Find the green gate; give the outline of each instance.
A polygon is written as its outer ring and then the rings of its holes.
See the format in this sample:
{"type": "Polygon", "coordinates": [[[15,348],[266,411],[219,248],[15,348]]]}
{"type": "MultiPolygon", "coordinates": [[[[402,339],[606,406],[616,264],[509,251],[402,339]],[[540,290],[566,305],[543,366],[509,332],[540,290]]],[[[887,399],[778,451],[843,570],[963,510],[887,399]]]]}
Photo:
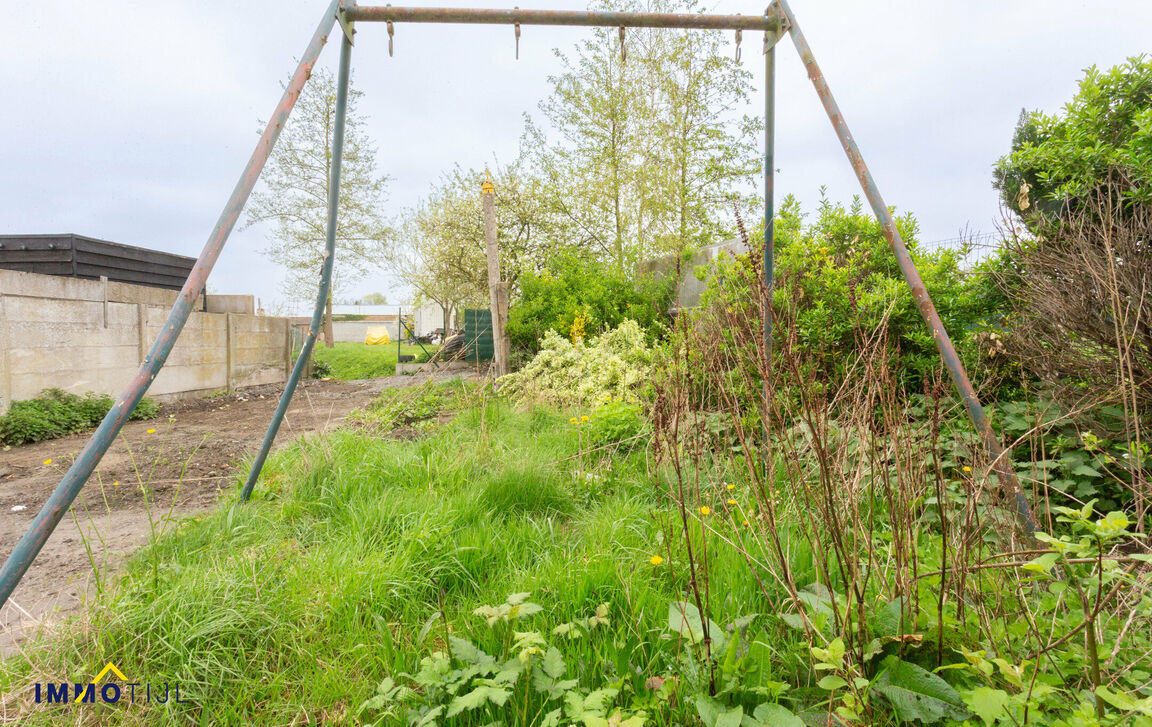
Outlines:
{"type": "Polygon", "coordinates": [[[465,360],[469,362],[487,362],[494,360],[494,347],[491,311],[487,309],[464,309],[465,360]]]}

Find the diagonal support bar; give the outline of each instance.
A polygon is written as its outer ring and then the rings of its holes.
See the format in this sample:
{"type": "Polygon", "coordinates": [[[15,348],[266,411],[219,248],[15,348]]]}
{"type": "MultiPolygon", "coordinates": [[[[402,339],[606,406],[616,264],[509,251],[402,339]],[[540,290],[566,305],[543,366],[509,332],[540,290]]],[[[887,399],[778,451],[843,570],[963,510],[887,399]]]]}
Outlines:
{"type": "Polygon", "coordinates": [[[241,499],[246,502],[250,497],[304,370],[311,356],[323,319],[323,315],[331,289],[331,281],[334,262],[341,171],[345,132],[350,70],[350,57],[352,46],[351,33],[343,34],[338,71],[336,105],[334,119],[332,155],[329,182],[325,250],[321,271],[321,278],[308,335],[280,399],[242,491],[241,499]]]}
{"type": "Polygon", "coordinates": [[[210,236],[179,294],[164,326],[138,371],[86,444],[0,569],[0,604],[6,602],[27,570],[78,494],[167,360],[191,311],[193,306],[241,213],[316,61],[336,20],[340,0],[333,0],[321,20],[210,236]]]}
{"type": "Polygon", "coordinates": [[[1013,497],[1019,526],[1030,536],[1037,528],[1030,507],[1012,468],[1012,464],[991,426],[963,365],[943,324],[886,205],[807,42],[786,0],[775,0],[774,4],[782,25],[790,35],[847,156],[901,269],[920,312],[932,335],[943,361],[962,400],[998,477],[1003,491],[1013,497]]]}

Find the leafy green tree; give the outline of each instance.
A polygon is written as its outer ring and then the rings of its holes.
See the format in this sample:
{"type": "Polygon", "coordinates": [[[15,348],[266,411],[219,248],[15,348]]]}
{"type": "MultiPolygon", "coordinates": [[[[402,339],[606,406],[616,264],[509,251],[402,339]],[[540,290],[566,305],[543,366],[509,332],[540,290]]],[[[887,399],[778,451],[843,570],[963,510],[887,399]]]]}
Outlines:
{"type": "Polygon", "coordinates": [[[1152,59],[1142,55],[1104,72],[1092,67],[1088,69],[1075,96],[1065,107],[1062,114],[1047,114],[1041,111],[1022,112],[1012,141],[1011,152],[996,163],[993,186],[1000,191],[1005,205],[1034,227],[1042,216],[1056,216],[1066,209],[1073,210],[1109,176],[1118,175],[1124,187],[1123,196],[1129,202],[1152,203],[1152,59]]]}
{"type": "MultiPolygon", "coordinates": [[[[761,166],[755,142],[759,121],[736,115],[751,90],[750,77],[722,47],[725,41],[718,32],[629,29],[624,57],[616,30],[599,28],[570,55],[556,50],[565,71],[550,78],[552,93],[539,107],[549,126],[546,130],[529,121],[526,131],[537,172],[546,185],[548,201],[571,243],[592,248],[623,271],[646,257],[710,243],[729,233],[733,203],[750,210],[755,173],[761,166]]],[[[643,9],[672,12],[697,9],[691,1],[663,0],[643,9]]],[[[619,0],[602,5],[609,10],[640,10],[635,1],[619,0]]]]}
{"type": "Polygon", "coordinates": [[[360,300],[361,304],[366,305],[387,305],[387,299],[384,294],[378,292],[374,292],[363,296],[360,300]]]}
{"type": "MultiPolygon", "coordinates": [[[[265,254],[288,270],[284,291],[291,299],[306,300],[314,297],[324,253],[337,87],[331,72],[324,69],[316,69],[305,87],[261,177],[262,187],[251,196],[246,213],[246,225],[271,222],[270,244],[265,254]]],[[[350,88],[348,102],[340,190],[333,283],[325,315],[324,333],[326,346],[334,346],[331,325],[331,300],[368,272],[383,265],[391,234],[382,212],[386,194],[387,177],[376,172],[375,147],[367,134],[365,117],[358,113],[357,102],[363,92],[350,88]]]]}

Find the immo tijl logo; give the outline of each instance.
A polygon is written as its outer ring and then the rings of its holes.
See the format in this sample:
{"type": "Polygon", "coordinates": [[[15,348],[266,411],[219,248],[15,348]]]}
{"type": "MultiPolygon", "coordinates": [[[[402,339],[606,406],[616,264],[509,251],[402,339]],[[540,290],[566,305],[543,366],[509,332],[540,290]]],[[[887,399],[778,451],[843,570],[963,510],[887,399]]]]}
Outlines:
{"type": "Polygon", "coordinates": [[[34,684],[34,697],[36,703],[94,703],[101,702],[109,704],[124,702],[130,704],[164,704],[171,700],[177,703],[188,704],[189,700],[181,700],[179,690],[179,684],[158,684],[131,682],[112,662],[108,662],[100,672],[87,683],[50,682],[46,684],[38,683],[34,684]],[[124,684],[109,681],[100,683],[110,672],[124,684]]]}

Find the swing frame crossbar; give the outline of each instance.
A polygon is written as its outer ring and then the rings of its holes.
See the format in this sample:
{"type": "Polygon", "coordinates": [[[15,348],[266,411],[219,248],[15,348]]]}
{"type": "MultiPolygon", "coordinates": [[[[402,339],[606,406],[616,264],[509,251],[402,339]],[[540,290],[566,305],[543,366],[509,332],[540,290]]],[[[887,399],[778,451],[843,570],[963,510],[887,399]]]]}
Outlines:
{"type": "MultiPolygon", "coordinates": [[[[333,28],[338,22],[342,30],[324,261],[310,329],[243,489],[242,500],[250,496],[317,339],[330,286],[334,259],[339,182],[355,22],[385,22],[392,38],[394,23],[500,24],[516,26],[527,25],[603,27],[619,27],[623,43],[626,27],[737,30],[737,43],[743,30],[764,31],[765,104],[764,109],[764,243],[762,251],[765,288],[764,313],[765,348],[771,357],[772,343],[774,129],[775,111],[775,45],[785,32],[789,34],[908,284],[917,305],[984,447],[1003,494],[1014,501],[1017,526],[1028,537],[1037,529],[1031,509],[1015,475],[1012,464],[996,436],[955,349],[827,83],[786,0],[774,0],[762,16],[617,12],[358,6],[354,0],[331,0],[203,249],[178,296],[164,326],[139,369],[62,478],[0,569],[0,605],[5,604],[165,363],[268,158],[333,28]]],[[[769,385],[765,381],[765,407],[769,385]]]]}

